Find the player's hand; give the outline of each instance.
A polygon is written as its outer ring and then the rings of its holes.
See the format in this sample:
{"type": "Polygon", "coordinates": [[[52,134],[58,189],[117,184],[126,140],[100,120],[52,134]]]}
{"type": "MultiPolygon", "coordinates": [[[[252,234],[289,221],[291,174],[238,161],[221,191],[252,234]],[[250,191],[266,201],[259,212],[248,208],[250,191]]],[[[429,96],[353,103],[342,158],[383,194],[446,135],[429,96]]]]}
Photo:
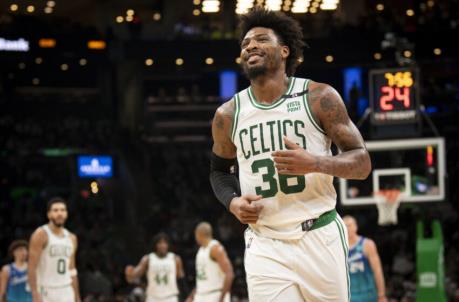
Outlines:
{"type": "Polygon", "coordinates": [[[378,302],[388,302],[387,298],[385,297],[387,296],[378,296],[378,302]]]}
{"type": "Polygon", "coordinates": [[[133,278],[134,274],[134,268],[135,270],[134,266],[130,265],[127,265],[125,269],[125,276],[128,282],[133,278]]]}
{"type": "Polygon", "coordinates": [[[244,224],[253,224],[257,222],[260,213],[263,207],[261,204],[256,204],[252,201],[258,201],[263,197],[259,195],[249,194],[242,195],[244,196],[234,198],[231,202],[229,208],[231,213],[233,213],[240,222],[244,224]]]}
{"type": "Polygon", "coordinates": [[[192,297],[188,297],[185,301],[186,302],[193,302],[193,298],[192,297]]]}
{"type": "Polygon", "coordinates": [[[285,144],[289,150],[276,151],[271,154],[277,170],[279,174],[290,175],[304,175],[308,173],[314,172],[318,172],[318,157],[311,154],[295,143],[291,141],[284,136],[283,140],[285,144]]]}

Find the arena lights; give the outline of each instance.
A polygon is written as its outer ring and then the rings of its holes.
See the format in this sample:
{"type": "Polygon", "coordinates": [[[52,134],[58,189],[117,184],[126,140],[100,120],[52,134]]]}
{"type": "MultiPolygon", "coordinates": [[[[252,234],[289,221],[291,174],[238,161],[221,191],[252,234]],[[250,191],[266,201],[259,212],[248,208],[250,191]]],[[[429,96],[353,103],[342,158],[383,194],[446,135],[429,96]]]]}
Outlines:
{"type": "Polygon", "coordinates": [[[281,9],[282,4],[282,0],[266,0],[265,7],[266,8],[273,11],[280,11],[281,9]]]}
{"type": "Polygon", "coordinates": [[[212,65],[214,63],[214,59],[211,57],[209,57],[205,59],[205,63],[208,65],[212,65]]]}
{"type": "Polygon", "coordinates": [[[328,55],[325,57],[325,61],[328,63],[332,63],[334,61],[334,57],[332,55],[328,55]]]}
{"type": "Polygon", "coordinates": [[[53,8],[48,6],[49,7],[45,7],[44,10],[44,12],[47,14],[51,14],[53,12],[53,8]]]}
{"type": "Polygon", "coordinates": [[[220,11],[220,1],[218,0],[204,0],[202,3],[202,12],[207,13],[216,13],[220,11]]]}
{"type": "Polygon", "coordinates": [[[136,12],[132,9],[128,9],[126,12],[126,15],[129,16],[133,16],[135,13],[136,12]]]}
{"type": "Polygon", "coordinates": [[[98,50],[102,50],[106,48],[106,44],[105,41],[101,40],[90,40],[89,42],[88,40],[87,46],[89,49],[98,50]]]}
{"type": "Polygon", "coordinates": [[[35,85],[39,85],[40,83],[40,79],[38,78],[33,78],[32,80],[32,84],[35,85]]]}
{"type": "Polygon", "coordinates": [[[376,5],[376,10],[379,11],[383,11],[384,9],[384,4],[379,3],[379,4],[376,5]]]}
{"type": "Polygon", "coordinates": [[[134,18],[132,15],[128,15],[127,17],[126,15],[126,21],[128,22],[132,22],[134,18]]]}
{"type": "Polygon", "coordinates": [[[286,12],[291,12],[296,14],[301,13],[305,13],[309,12],[313,14],[321,10],[334,10],[338,8],[339,0],[275,0],[238,0],[236,7],[236,14],[242,14],[247,13],[254,5],[261,6],[271,10],[276,11],[282,10],[286,12]]]}
{"type": "Polygon", "coordinates": [[[35,10],[35,6],[31,5],[29,5],[28,7],[27,5],[26,11],[29,13],[33,13],[35,10]]]}
{"type": "Polygon", "coordinates": [[[428,2],[427,0],[427,6],[431,8],[432,7],[436,4],[435,3],[433,0],[429,0],[428,2]]]}
{"type": "Polygon", "coordinates": [[[201,0],[193,0],[193,4],[196,5],[196,6],[201,4],[201,0]]]}
{"type": "Polygon", "coordinates": [[[320,6],[321,9],[324,10],[336,10],[339,3],[339,0],[323,0],[321,5],[320,6]]]}
{"type": "Polygon", "coordinates": [[[414,16],[415,13],[413,9],[409,9],[406,11],[406,15],[410,17],[414,16]]]}
{"type": "Polygon", "coordinates": [[[303,57],[299,57],[297,60],[299,64],[303,63],[304,62],[304,58],[303,57]]]}
{"type": "Polygon", "coordinates": [[[56,4],[55,1],[49,0],[51,1],[47,1],[47,6],[51,8],[55,7],[56,4]]]}
{"type": "Polygon", "coordinates": [[[38,66],[39,65],[43,63],[43,59],[41,57],[37,57],[36,59],[35,57],[35,62],[38,66]]]}
{"type": "Polygon", "coordinates": [[[87,64],[87,60],[85,58],[81,58],[79,61],[80,66],[86,66],[87,64]]]}
{"type": "Polygon", "coordinates": [[[436,48],[433,50],[434,54],[438,56],[442,54],[442,50],[440,48],[436,48]]]}
{"type": "Polygon", "coordinates": [[[10,7],[10,11],[14,12],[18,10],[18,8],[19,8],[17,4],[11,4],[10,7]]]}
{"type": "Polygon", "coordinates": [[[162,17],[160,13],[158,12],[157,12],[153,14],[153,19],[154,21],[158,21],[161,20],[162,17]]]}
{"type": "Polygon", "coordinates": [[[148,66],[152,66],[154,62],[154,60],[150,58],[147,58],[145,61],[145,65],[148,66]]]}
{"type": "Polygon", "coordinates": [[[180,66],[184,64],[184,60],[181,58],[177,58],[175,62],[177,66],[180,66]]]}
{"type": "Polygon", "coordinates": [[[295,0],[291,9],[291,12],[294,13],[304,13],[308,12],[308,9],[310,5],[310,0],[295,0]]]}
{"type": "Polygon", "coordinates": [[[195,16],[199,16],[201,13],[202,12],[198,9],[194,9],[193,11],[193,15],[195,16]]]}
{"type": "Polygon", "coordinates": [[[94,182],[91,182],[90,187],[91,185],[91,191],[93,194],[97,194],[99,192],[98,183],[96,181],[92,181],[94,182]]]}
{"type": "Polygon", "coordinates": [[[238,0],[236,6],[236,11],[234,11],[238,14],[244,14],[248,12],[254,5],[254,0],[238,0]]]}
{"type": "Polygon", "coordinates": [[[122,23],[124,21],[124,17],[122,16],[117,16],[115,19],[117,23],[122,23]]]}
{"type": "Polygon", "coordinates": [[[43,39],[39,39],[38,43],[40,48],[54,48],[56,45],[56,40],[51,38],[41,38],[43,39]]]}
{"type": "Polygon", "coordinates": [[[24,62],[20,62],[18,65],[18,68],[22,70],[26,68],[26,64],[24,62]]]}
{"type": "Polygon", "coordinates": [[[403,55],[407,58],[413,57],[412,56],[412,52],[409,50],[405,50],[403,53],[403,55]]]}
{"type": "Polygon", "coordinates": [[[61,63],[60,69],[63,71],[67,71],[69,68],[68,64],[64,64],[66,63],[62,64],[61,63]]]}
{"type": "Polygon", "coordinates": [[[237,64],[241,64],[241,58],[239,57],[238,56],[235,60],[235,61],[237,64]]]}
{"type": "Polygon", "coordinates": [[[381,53],[377,53],[379,52],[376,53],[375,52],[373,56],[375,60],[381,60],[382,58],[382,57],[381,53]]]}

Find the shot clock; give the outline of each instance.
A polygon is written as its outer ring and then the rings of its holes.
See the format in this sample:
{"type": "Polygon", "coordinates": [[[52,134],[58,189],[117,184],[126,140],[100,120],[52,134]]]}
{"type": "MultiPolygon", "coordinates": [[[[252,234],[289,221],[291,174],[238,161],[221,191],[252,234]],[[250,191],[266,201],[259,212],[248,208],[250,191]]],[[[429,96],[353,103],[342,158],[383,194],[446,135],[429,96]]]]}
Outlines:
{"type": "Polygon", "coordinates": [[[372,111],[371,118],[374,125],[416,123],[419,103],[419,93],[418,84],[419,78],[417,69],[411,68],[398,68],[395,69],[371,70],[369,75],[370,93],[370,104],[372,111]]]}

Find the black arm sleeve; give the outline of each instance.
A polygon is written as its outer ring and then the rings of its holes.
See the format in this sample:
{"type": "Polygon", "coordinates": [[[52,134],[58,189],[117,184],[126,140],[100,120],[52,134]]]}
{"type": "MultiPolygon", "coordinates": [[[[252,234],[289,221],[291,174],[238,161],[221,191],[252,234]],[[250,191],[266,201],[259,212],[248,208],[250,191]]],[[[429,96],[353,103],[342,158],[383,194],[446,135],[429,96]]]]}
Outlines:
{"type": "Polygon", "coordinates": [[[239,181],[235,173],[236,159],[226,159],[219,156],[212,152],[211,157],[210,182],[215,195],[220,202],[229,210],[229,205],[232,199],[236,197],[240,196],[240,188],[239,181]]]}

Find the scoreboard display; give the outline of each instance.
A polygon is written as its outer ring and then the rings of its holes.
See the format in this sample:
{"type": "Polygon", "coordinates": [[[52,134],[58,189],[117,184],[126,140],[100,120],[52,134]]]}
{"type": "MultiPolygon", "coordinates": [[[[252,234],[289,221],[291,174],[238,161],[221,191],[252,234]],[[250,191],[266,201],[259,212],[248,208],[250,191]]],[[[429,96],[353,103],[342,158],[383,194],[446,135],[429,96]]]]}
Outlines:
{"type": "Polygon", "coordinates": [[[419,73],[417,69],[411,68],[398,68],[396,69],[385,69],[371,70],[369,75],[370,93],[371,119],[373,123],[377,125],[392,124],[398,124],[413,123],[417,121],[417,115],[419,104],[419,73]]]}

